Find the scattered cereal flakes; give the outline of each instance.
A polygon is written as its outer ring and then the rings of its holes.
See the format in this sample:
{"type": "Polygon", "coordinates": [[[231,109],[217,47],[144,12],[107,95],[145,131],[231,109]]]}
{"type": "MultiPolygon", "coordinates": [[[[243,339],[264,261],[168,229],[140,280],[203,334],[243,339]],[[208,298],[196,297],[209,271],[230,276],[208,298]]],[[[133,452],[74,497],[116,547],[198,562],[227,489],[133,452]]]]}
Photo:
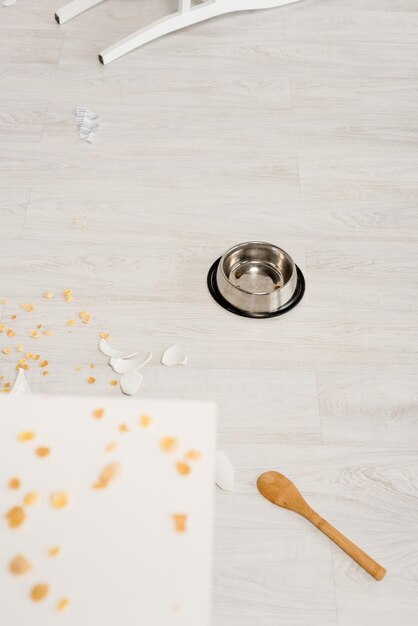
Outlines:
{"type": "Polygon", "coordinates": [[[10,479],[8,485],[10,489],[19,489],[21,485],[19,478],[16,478],[14,477],[10,479]]]}
{"type": "Polygon", "coordinates": [[[41,601],[45,599],[49,592],[49,587],[47,584],[41,583],[42,584],[35,585],[32,589],[30,594],[33,601],[38,602],[36,601],[41,601]]]}
{"type": "Polygon", "coordinates": [[[53,507],[58,509],[63,508],[64,508],[68,505],[69,501],[69,500],[68,496],[66,492],[56,492],[51,495],[50,500],[53,507]]]}
{"type": "Polygon", "coordinates": [[[98,419],[102,418],[105,412],[106,411],[102,408],[98,408],[93,411],[93,416],[98,419]]]}
{"type": "Polygon", "coordinates": [[[175,527],[176,532],[184,532],[186,531],[186,527],[187,517],[185,514],[173,514],[172,517],[174,521],[175,527]]]}
{"type": "Polygon", "coordinates": [[[3,348],[2,352],[7,355],[11,353],[12,352],[12,348],[9,346],[5,346],[7,347],[3,348]]]}
{"type": "Polygon", "coordinates": [[[50,329],[45,329],[43,332],[44,335],[47,336],[51,336],[53,335],[53,331],[50,329]]]}
{"type": "Polygon", "coordinates": [[[176,465],[177,471],[182,475],[186,475],[190,473],[192,471],[191,470],[190,466],[186,463],[182,461],[180,461],[176,463],[176,465]]]}
{"type": "Polygon", "coordinates": [[[105,447],[106,452],[110,452],[114,451],[117,447],[117,443],[114,441],[110,443],[105,447]]]}
{"type": "Polygon", "coordinates": [[[114,380],[111,380],[109,384],[112,386],[117,386],[118,382],[119,381],[112,379],[114,380]]]}
{"type": "Polygon", "coordinates": [[[32,569],[31,563],[22,555],[16,555],[11,561],[9,565],[9,569],[13,574],[18,575],[22,575],[26,573],[32,569]]]}
{"type": "Polygon", "coordinates": [[[88,324],[90,321],[91,317],[89,312],[87,311],[81,311],[79,314],[79,316],[83,323],[88,324]]]}
{"type": "Polygon", "coordinates": [[[56,606],[57,611],[62,611],[66,609],[67,609],[70,604],[70,602],[69,598],[66,598],[66,597],[59,600],[56,606]]]}
{"type": "Polygon", "coordinates": [[[33,330],[30,332],[30,336],[35,339],[39,338],[40,334],[39,331],[35,330],[33,330]]]}
{"type": "Polygon", "coordinates": [[[48,300],[51,300],[53,296],[53,292],[49,291],[44,293],[44,298],[48,300]]]}
{"type": "Polygon", "coordinates": [[[129,431],[129,428],[127,424],[123,423],[119,425],[119,431],[123,433],[129,431]]]}
{"type": "Polygon", "coordinates": [[[7,305],[9,301],[8,298],[5,297],[1,299],[0,303],[3,305],[7,305]]]}
{"type": "Polygon", "coordinates": [[[102,332],[101,334],[100,332],[100,337],[107,340],[109,337],[110,339],[110,333],[106,332],[102,332]]]}
{"type": "Polygon", "coordinates": [[[50,448],[45,446],[41,446],[36,449],[35,452],[38,457],[45,457],[49,455],[50,453],[50,448]]]}
{"type": "Polygon", "coordinates": [[[25,496],[23,500],[23,503],[28,506],[30,506],[36,503],[39,499],[39,494],[36,492],[28,492],[25,496]]]}
{"type": "Polygon", "coordinates": [[[76,320],[72,319],[71,319],[67,321],[67,326],[71,326],[72,327],[76,325],[76,320]]]}
{"type": "Polygon", "coordinates": [[[61,551],[61,547],[59,546],[53,546],[47,550],[47,552],[50,557],[54,558],[59,555],[61,551]]]}
{"type": "Polygon", "coordinates": [[[7,334],[8,337],[15,337],[16,335],[15,331],[11,330],[13,329],[8,329],[7,334]]]}
{"type": "Polygon", "coordinates": [[[9,510],[6,514],[6,518],[11,528],[16,528],[20,526],[25,520],[26,516],[25,512],[21,506],[15,506],[9,510]]]}
{"type": "Polygon", "coordinates": [[[24,346],[20,344],[16,347],[17,352],[21,352],[20,353],[24,351],[24,346]]]}
{"type": "Polygon", "coordinates": [[[197,460],[201,457],[201,453],[195,450],[190,450],[185,454],[185,458],[186,458],[189,460],[197,460]]]}
{"type": "Polygon", "coordinates": [[[107,487],[111,481],[113,481],[121,472],[122,468],[120,463],[115,462],[107,465],[102,471],[99,476],[98,482],[93,485],[93,488],[98,489],[102,489],[107,487]]]}
{"type": "Polygon", "coordinates": [[[152,423],[152,419],[150,416],[146,415],[142,415],[140,418],[140,426],[146,428],[152,423]]]}
{"type": "Polygon", "coordinates": [[[96,378],[92,376],[88,378],[87,381],[90,384],[94,384],[96,382],[96,378]]]}
{"type": "Polygon", "coordinates": [[[173,437],[164,437],[160,442],[160,448],[165,452],[172,452],[177,449],[178,445],[178,444],[177,440],[173,437]]]}
{"type": "Polygon", "coordinates": [[[38,365],[42,368],[46,367],[47,365],[48,367],[49,362],[46,360],[43,361],[38,365]]]}
{"type": "Polygon", "coordinates": [[[25,442],[33,440],[35,437],[35,433],[31,431],[24,431],[18,435],[18,440],[22,442],[25,442]]]}

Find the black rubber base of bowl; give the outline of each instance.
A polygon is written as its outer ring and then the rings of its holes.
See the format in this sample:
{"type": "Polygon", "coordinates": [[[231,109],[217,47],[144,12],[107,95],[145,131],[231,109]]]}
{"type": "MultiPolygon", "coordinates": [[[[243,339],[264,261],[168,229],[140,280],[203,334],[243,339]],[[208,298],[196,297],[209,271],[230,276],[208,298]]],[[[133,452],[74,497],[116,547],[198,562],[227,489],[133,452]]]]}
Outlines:
{"type": "Polygon", "coordinates": [[[275,317],[286,313],[291,310],[302,300],[305,290],[305,280],[303,275],[298,266],[296,266],[297,274],[297,283],[295,291],[291,299],[284,305],[272,312],[259,314],[245,311],[238,308],[231,304],[223,297],[218,288],[216,279],[217,270],[221,257],[214,262],[209,271],[207,278],[207,283],[209,291],[216,302],[225,309],[230,312],[243,317],[259,319],[275,317]]]}

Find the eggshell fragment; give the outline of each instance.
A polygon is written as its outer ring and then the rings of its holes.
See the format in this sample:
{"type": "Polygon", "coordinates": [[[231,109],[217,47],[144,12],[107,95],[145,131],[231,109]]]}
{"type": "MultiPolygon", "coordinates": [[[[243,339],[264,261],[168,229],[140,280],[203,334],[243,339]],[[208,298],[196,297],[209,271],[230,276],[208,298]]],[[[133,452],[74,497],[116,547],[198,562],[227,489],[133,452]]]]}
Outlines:
{"type": "Polygon", "coordinates": [[[139,369],[143,367],[151,360],[152,356],[152,352],[149,352],[145,359],[141,358],[136,359],[126,358],[110,358],[110,364],[112,368],[116,373],[123,374],[139,369]]]}
{"type": "Polygon", "coordinates": [[[187,356],[185,352],[178,346],[175,345],[170,347],[165,350],[162,356],[161,363],[167,366],[182,365],[186,365],[187,361],[187,356]]]}
{"type": "Polygon", "coordinates": [[[120,386],[123,393],[130,396],[134,395],[138,390],[142,382],[143,378],[142,374],[134,370],[123,375],[120,380],[120,386]]]}
{"type": "Polygon", "coordinates": [[[234,491],[234,469],[231,462],[227,456],[222,450],[218,450],[215,455],[215,483],[222,489],[226,491],[234,491]]]}
{"type": "Polygon", "coordinates": [[[111,357],[115,357],[130,358],[136,356],[138,352],[127,353],[117,350],[113,349],[104,338],[100,338],[98,346],[100,351],[105,355],[111,357]]]}

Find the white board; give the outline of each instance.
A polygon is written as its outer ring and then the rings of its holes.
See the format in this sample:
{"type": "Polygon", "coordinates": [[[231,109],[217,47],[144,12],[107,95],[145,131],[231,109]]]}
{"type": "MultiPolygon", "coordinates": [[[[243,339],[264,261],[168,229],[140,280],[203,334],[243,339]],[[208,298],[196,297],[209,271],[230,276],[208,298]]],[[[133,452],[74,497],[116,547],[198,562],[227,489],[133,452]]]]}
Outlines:
{"type": "Polygon", "coordinates": [[[18,626],[86,625],[115,626],[208,626],[209,620],[213,511],[213,461],[215,445],[215,406],[209,403],[159,401],[128,399],[29,396],[0,399],[0,624],[18,626]],[[27,517],[19,528],[10,528],[5,515],[10,508],[19,504],[28,491],[40,493],[39,503],[24,507],[27,517]],[[120,462],[123,472],[105,489],[93,489],[101,471],[110,462],[120,462]],[[31,562],[33,569],[20,577],[9,572],[9,563],[19,553],[31,562]],[[198,460],[186,460],[192,471],[187,475],[180,474],[175,465],[190,449],[202,453],[198,460]],[[69,495],[69,505],[61,510],[51,506],[50,494],[63,490],[69,495]],[[41,602],[34,602],[30,596],[31,589],[38,583],[49,584],[49,595],[41,602]],[[161,439],[167,435],[178,440],[178,450],[165,453],[160,446],[161,439]],[[186,532],[176,531],[173,514],[186,514],[186,532]],[[33,441],[19,442],[18,433],[31,430],[37,435],[33,441]],[[65,596],[71,601],[68,609],[56,611],[56,603],[65,596]],[[34,451],[40,446],[50,447],[50,454],[40,459],[34,451]],[[22,486],[17,490],[7,487],[11,477],[18,477],[22,486]],[[47,549],[59,545],[62,551],[55,559],[48,556],[47,549]],[[152,417],[152,423],[146,428],[139,423],[142,415],[152,417]],[[98,420],[92,415],[96,408],[105,408],[104,416],[98,420]],[[117,448],[110,453],[104,448],[115,440],[117,448]],[[128,432],[120,432],[120,424],[127,424],[128,432]]]}

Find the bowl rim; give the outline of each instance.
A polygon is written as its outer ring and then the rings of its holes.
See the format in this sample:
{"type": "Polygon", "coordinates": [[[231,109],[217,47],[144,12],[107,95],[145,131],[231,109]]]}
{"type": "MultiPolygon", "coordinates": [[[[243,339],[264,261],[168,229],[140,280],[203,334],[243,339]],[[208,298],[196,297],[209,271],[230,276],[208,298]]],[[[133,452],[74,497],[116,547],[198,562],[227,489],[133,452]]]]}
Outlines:
{"type": "Polygon", "coordinates": [[[292,277],[296,272],[296,265],[292,257],[282,248],[274,244],[259,240],[250,240],[235,245],[230,248],[220,257],[219,262],[218,269],[221,273],[224,280],[233,288],[245,294],[252,296],[268,296],[272,293],[271,291],[259,292],[253,292],[242,288],[233,283],[226,274],[224,270],[224,262],[227,256],[239,249],[250,244],[256,246],[266,246],[282,253],[291,263],[292,269],[290,278],[284,283],[283,288],[288,285],[292,277]]]}

